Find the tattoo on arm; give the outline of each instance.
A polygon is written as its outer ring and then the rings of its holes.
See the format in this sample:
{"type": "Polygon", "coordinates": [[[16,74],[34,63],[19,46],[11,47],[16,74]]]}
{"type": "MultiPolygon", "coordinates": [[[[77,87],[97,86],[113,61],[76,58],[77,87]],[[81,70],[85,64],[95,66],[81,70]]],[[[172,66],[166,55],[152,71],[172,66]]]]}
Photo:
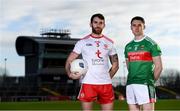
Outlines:
{"type": "Polygon", "coordinates": [[[111,56],[110,55],[110,59],[111,63],[116,62],[118,62],[118,55],[116,54],[111,56]]]}
{"type": "Polygon", "coordinates": [[[118,55],[116,54],[111,56],[110,57],[110,61],[112,65],[112,66],[109,71],[111,79],[113,77],[119,68],[119,66],[118,55]]]}

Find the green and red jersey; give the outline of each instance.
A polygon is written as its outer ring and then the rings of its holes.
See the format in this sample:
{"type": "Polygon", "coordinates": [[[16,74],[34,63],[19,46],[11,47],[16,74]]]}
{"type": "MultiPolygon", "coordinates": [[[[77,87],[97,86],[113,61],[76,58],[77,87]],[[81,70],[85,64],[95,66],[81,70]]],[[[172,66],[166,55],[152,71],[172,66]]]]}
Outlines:
{"type": "Polygon", "coordinates": [[[161,55],[161,51],[160,48],[155,41],[154,41],[150,38],[146,36],[142,39],[138,41],[133,40],[126,45],[124,53],[125,54],[125,58],[128,59],[128,74],[127,85],[130,84],[143,84],[154,85],[155,82],[154,77],[154,66],[152,57],[159,56],[161,55]]]}

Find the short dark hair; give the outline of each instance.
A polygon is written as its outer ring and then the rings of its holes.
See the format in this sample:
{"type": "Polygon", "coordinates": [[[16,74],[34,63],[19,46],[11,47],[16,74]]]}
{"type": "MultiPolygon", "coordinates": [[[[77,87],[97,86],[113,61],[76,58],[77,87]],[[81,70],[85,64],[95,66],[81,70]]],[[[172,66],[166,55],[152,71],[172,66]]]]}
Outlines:
{"type": "Polygon", "coordinates": [[[92,16],[90,20],[92,24],[93,19],[96,17],[100,18],[101,20],[105,20],[105,18],[102,14],[98,13],[97,13],[93,15],[92,16]]]}
{"type": "Polygon", "coordinates": [[[131,25],[134,20],[138,20],[142,21],[143,24],[145,24],[145,21],[143,17],[139,16],[136,16],[132,18],[131,21],[131,25]]]}

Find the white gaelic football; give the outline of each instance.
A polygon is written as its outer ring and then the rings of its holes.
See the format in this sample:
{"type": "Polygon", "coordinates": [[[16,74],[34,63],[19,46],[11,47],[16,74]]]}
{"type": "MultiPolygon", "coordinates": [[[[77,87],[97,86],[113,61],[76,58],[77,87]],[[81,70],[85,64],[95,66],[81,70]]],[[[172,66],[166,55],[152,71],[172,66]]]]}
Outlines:
{"type": "Polygon", "coordinates": [[[88,65],[86,61],[82,59],[75,59],[75,61],[74,59],[70,65],[71,66],[70,69],[71,72],[77,72],[81,74],[81,75],[85,75],[88,69],[88,65]]]}

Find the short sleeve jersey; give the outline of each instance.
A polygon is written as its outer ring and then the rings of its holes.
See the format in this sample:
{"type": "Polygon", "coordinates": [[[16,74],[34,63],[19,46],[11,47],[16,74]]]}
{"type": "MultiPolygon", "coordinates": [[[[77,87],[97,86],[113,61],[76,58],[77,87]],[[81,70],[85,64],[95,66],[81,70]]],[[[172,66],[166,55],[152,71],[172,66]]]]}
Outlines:
{"type": "Polygon", "coordinates": [[[155,82],[154,77],[154,66],[152,57],[159,56],[161,55],[161,51],[159,46],[158,46],[156,42],[155,42],[150,38],[146,36],[142,40],[138,41],[133,40],[130,42],[125,46],[125,50],[124,55],[125,53],[125,58],[128,59],[128,74],[127,85],[130,84],[143,84],[154,85],[155,82]]]}
{"type": "Polygon", "coordinates": [[[116,53],[115,47],[113,45],[113,41],[105,36],[103,34],[103,36],[99,38],[95,38],[91,35],[89,35],[80,40],[76,43],[74,48],[73,51],[74,52],[78,54],[82,54],[82,58],[87,61],[88,65],[88,70],[86,74],[82,79],[81,81],[82,83],[93,84],[108,84],[112,83],[111,80],[109,72],[109,56],[111,55],[115,55],[116,53]]]}

